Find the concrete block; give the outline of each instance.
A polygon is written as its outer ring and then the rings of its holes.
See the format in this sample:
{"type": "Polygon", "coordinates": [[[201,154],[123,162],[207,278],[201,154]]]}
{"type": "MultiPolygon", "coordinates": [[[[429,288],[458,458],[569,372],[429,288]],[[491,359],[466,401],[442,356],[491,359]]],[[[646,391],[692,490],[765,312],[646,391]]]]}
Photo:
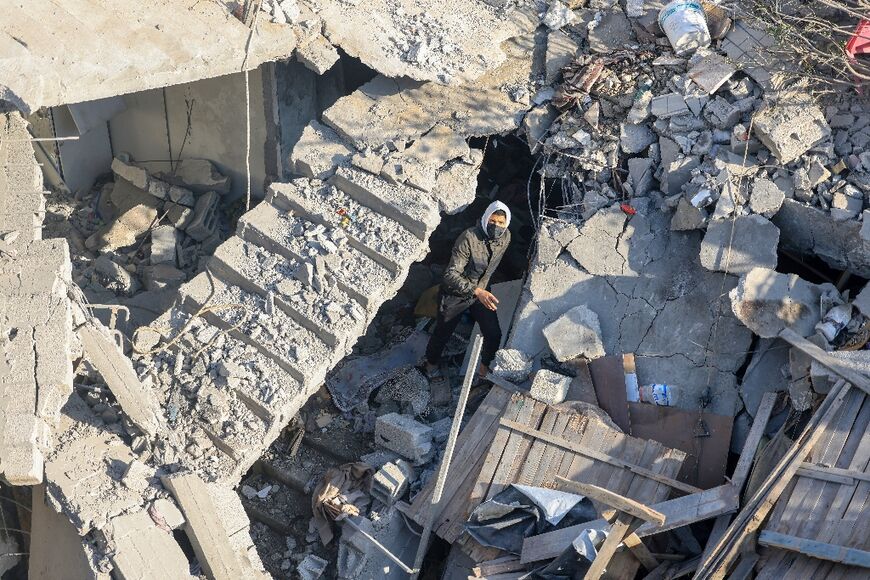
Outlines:
{"type": "Polygon", "coordinates": [[[299,564],[296,571],[300,579],[301,580],[316,580],[320,578],[328,565],[327,561],[313,554],[308,554],[299,564]]]}
{"type": "Polygon", "coordinates": [[[809,283],[795,275],[781,274],[767,268],[754,268],[741,276],[738,286],[729,293],[733,312],[742,323],[759,336],[770,338],[776,337],[782,329],[787,327],[804,336],[809,336],[815,333],[815,325],[821,320],[820,301],[822,294],[830,292],[836,293],[836,289],[830,284],[817,285],[809,283]]]}
{"type": "Polygon", "coordinates": [[[167,263],[163,263],[144,267],[142,271],[143,279],[146,289],[150,291],[161,290],[171,286],[178,286],[182,284],[186,281],[187,275],[182,271],[167,263]]]}
{"type": "Polygon", "coordinates": [[[681,197],[671,220],[670,229],[674,231],[686,231],[702,229],[706,221],[706,214],[703,210],[694,206],[687,200],[683,197],[681,197]]]}
{"type": "Polygon", "coordinates": [[[582,305],[570,309],[553,322],[542,329],[550,348],[556,359],[563,362],[581,356],[591,359],[599,358],[605,355],[598,315],[587,307],[582,305]]]}
{"type": "Polygon", "coordinates": [[[717,96],[708,103],[704,110],[704,117],[718,129],[731,129],[741,120],[741,111],[722,97],[717,96]]]}
{"type": "Polygon", "coordinates": [[[403,496],[414,476],[414,471],[412,466],[406,461],[400,459],[395,462],[389,462],[382,466],[374,475],[371,493],[377,499],[387,506],[390,506],[403,496]]]}
{"type": "Polygon", "coordinates": [[[432,451],[432,428],[415,420],[411,417],[394,413],[390,413],[377,418],[375,426],[375,443],[393,451],[409,459],[418,465],[429,459],[432,451]]]}
{"type": "Polygon", "coordinates": [[[831,131],[821,110],[809,94],[793,94],[756,115],[753,125],[756,135],[771,151],[781,163],[786,164],[796,159],[830,135],[831,131]]]}
{"type": "Polygon", "coordinates": [[[776,183],[766,178],[756,178],[753,183],[750,201],[750,208],[754,213],[762,215],[767,218],[773,217],[780,209],[785,199],[785,194],[776,183]]]}
{"type": "Polygon", "coordinates": [[[542,369],[537,371],[534,377],[529,394],[535,399],[548,404],[555,405],[563,402],[567,396],[571,384],[572,378],[568,376],[562,375],[546,369],[542,369]]]}
{"type": "Polygon", "coordinates": [[[653,98],[651,102],[651,114],[660,119],[668,119],[674,116],[688,114],[690,111],[684,100],[683,96],[677,93],[669,93],[667,94],[658,96],[653,98]]]}
{"type": "Polygon", "coordinates": [[[299,140],[294,147],[290,157],[294,172],[313,179],[326,179],[334,174],[336,168],[349,163],[354,150],[344,142],[334,130],[313,120],[304,130],[299,140]]]}
{"type": "Polygon", "coordinates": [[[193,209],[174,203],[167,202],[164,207],[167,219],[178,229],[183,230],[189,225],[193,217],[193,209]]]}
{"type": "Polygon", "coordinates": [[[185,522],[184,516],[180,510],[171,499],[161,498],[154,501],[149,508],[149,512],[153,517],[157,517],[170,528],[174,530],[180,528],[185,522]]]}
{"type": "Polygon", "coordinates": [[[746,273],[755,268],[775,268],[778,260],[777,251],[779,240],[779,229],[768,220],[760,215],[738,216],[733,220],[714,220],[709,224],[700,248],[700,262],[708,270],[738,274],[746,273]]]}

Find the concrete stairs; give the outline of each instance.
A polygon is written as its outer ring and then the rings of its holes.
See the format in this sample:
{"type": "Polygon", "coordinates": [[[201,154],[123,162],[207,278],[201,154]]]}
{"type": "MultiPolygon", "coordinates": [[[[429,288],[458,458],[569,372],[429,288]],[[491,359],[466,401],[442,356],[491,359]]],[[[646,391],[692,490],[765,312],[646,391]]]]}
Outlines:
{"type": "Polygon", "coordinates": [[[186,467],[197,470],[205,479],[235,485],[280,433],[284,426],[323,382],[327,372],[351,351],[382,303],[394,296],[403,284],[411,264],[428,252],[428,238],[439,222],[438,204],[434,196],[355,169],[342,168],[329,182],[301,179],[272,186],[266,200],[240,218],[236,234],[218,247],[206,270],[181,287],[178,303],[151,326],[168,330],[165,337],[182,336],[167,350],[137,358],[137,365],[153,382],[171,432],[168,437],[186,467]],[[196,380],[184,381],[187,373],[203,375],[196,380]],[[191,393],[188,383],[195,383],[196,394],[191,393]]]}

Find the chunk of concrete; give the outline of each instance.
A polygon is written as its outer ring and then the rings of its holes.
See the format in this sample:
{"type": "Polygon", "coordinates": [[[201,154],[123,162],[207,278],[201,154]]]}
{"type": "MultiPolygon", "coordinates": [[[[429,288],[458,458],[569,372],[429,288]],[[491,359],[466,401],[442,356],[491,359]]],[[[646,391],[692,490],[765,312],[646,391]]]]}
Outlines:
{"type": "Polygon", "coordinates": [[[523,119],[522,126],[523,131],[532,154],[535,154],[540,148],[545,136],[553,122],[558,115],[557,109],[549,104],[545,104],[536,107],[527,113],[523,119]]]}
{"type": "Polygon", "coordinates": [[[766,178],[756,178],[753,183],[750,199],[750,208],[754,213],[762,215],[767,218],[771,218],[779,211],[785,199],[785,194],[776,183],[766,178]]]}
{"type": "Polygon", "coordinates": [[[299,140],[294,147],[290,159],[294,172],[312,179],[326,179],[332,175],[337,167],[348,164],[354,152],[353,148],[346,144],[334,130],[314,120],[304,130],[299,140]]]}
{"type": "Polygon", "coordinates": [[[543,332],[556,359],[562,362],[583,356],[589,359],[599,358],[605,355],[605,351],[602,340],[600,322],[597,314],[584,305],[579,305],[569,310],[553,322],[543,328],[543,332]]]}
{"type": "Polygon", "coordinates": [[[768,268],[754,268],[741,276],[738,286],[729,293],[733,312],[742,323],[759,336],[772,339],[785,328],[789,328],[803,336],[809,336],[815,333],[815,326],[821,319],[820,300],[823,293],[832,292],[836,293],[836,288],[830,284],[817,285],[808,282],[793,274],[782,274],[768,268]]]}
{"type": "Polygon", "coordinates": [[[668,164],[663,164],[664,168],[664,172],[661,179],[663,192],[669,195],[675,195],[681,192],[683,187],[692,177],[692,170],[700,166],[700,161],[698,157],[692,156],[676,160],[668,164]]]}
{"type": "Polygon", "coordinates": [[[775,268],[777,264],[777,249],[779,241],[779,229],[764,217],[757,215],[735,217],[733,220],[715,220],[710,223],[701,245],[700,256],[701,264],[709,270],[737,274],[747,273],[755,268],[775,268]]]}
{"type": "Polygon", "coordinates": [[[835,221],[843,221],[856,218],[863,211],[864,199],[862,192],[853,186],[847,185],[833,194],[831,205],[831,215],[835,221]]]}
{"type": "Polygon", "coordinates": [[[631,187],[635,197],[641,197],[645,196],[652,190],[653,184],[654,163],[652,159],[640,157],[629,158],[627,163],[629,172],[628,183],[631,187]]]}
{"type": "Polygon", "coordinates": [[[128,271],[110,258],[107,254],[103,254],[94,261],[94,270],[101,284],[106,288],[116,293],[129,296],[135,293],[141,286],[138,280],[128,271]]]}
{"type": "Polygon", "coordinates": [[[703,210],[694,206],[682,196],[679,200],[677,207],[671,220],[670,227],[672,231],[688,231],[702,229],[706,221],[706,216],[703,210]]]}
{"type": "Polygon", "coordinates": [[[329,71],[339,59],[339,54],[336,48],[323,36],[318,34],[309,42],[301,46],[297,46],[296,53],[296,57],[298,61],[317,74],[322,75],[329,71]]]}
{"type": "MultiPolygon", "coordinates": [[[[857,351],[836,351],[828,353],[837,359],[845,367],[864,375],[870,373],[870,351],[863,350],[857,351]]],[[[819,393],[828,393],[833,386],[841,377],[826,367],[814,360],[811,363],[810,376],[813,389],[819,393]]]]}
{"type": "Polygon", "coordinates": [[[556,79],[564,67],[573,61],[576,56],[579,49],[578,43],[569,35],[561,31],[551,31],[547,38],[546,62],[545,66],[546,72],[546,84],[552,84],[556,79]]]}
{"type": "Polygon", "coordinates": [[[588,34],[588,39],[591,51],[601,54],[608,54],[625,49],[635,38],[630,22],[621,9],[613,8],[603,12],[600,21],[588,34]]]}
{"type": "Polygon", "coordinates": [[[195,240],[200,242],[205,240],[216,233],[218,222],[218,217],[217,213],[220,196],[214,192],[208,192],[199,196],[196,201],[193,216],[190,221],[185,230],[186,234],[195,240]]]}
{"type": "Polygon", "coordinates": [[[162,225],[153,229],[151,233],[151,251],[150,260],[151,264],[158,264],[167,263],[172,265],[176,265],[176,251],[178,240],[178,233],[175,227],[170,225],[162,225]]]}
{"type": "MultiPolygon", "coordinates": [[[[213,163],[206,159],[187,158],[176,162],[173,171],[155,171],[155,175],[170,184],[183,187],[196,194],[202,194],[210,191],[214,191],[221,195],[229,194],[231,187],[231,178],[221,173],[213,163]]],[[[151,170],[152,165],[148,163],[142,163],[143,167],[151,170]]],[[[166,167],[165,163],[161,163],[162,167],[166,167]]]]}
{"type": "Polygon", "coordinates": [[[150,291],[161,290],[171,286],[178,286],[184,283],[187,278],[185,272],[167,263],[163,263],[144,267],[142,273],[145,288],[150,291]]]}
{"type": "Polygon", "coordinates": [[[756,135],[781,163],[786,164],[798,158],[830,135],[831,131],[822,111],[809,94],[791,94],[775,105],[769,107],[756,115],[753,125],[756,135]]]}
{"type": "Polygon", "coordinates": [[[394,413],[390,413],[377,418],[375,426],[375,443],[397,453],[419,465],[430,459],[432,449],[432,439],[433,433],[431,427],[417,421],[411,417],[394,413]]]}
{"type": "Polygon", "coordinates": [[[514,349],[500,349],[496,354],[491,367],[491,372],[495,375],[503,378],[511,382],[520,383],[528,379],[533,366],[533,360],[521,351],[514,349]]]}
{"type": "Polygon", "coordinates": [[[534,377],[529,394],[535,399],[545,403],[553,405],[561,403],[566,399],[573,377],[562,375],[546,369],[542,369],[537,371],[534,377]]]}
{"type": "Polygon", "coordinates": [[[660,119],[666,119],[678,115],[688,114],[690,111],[682,95],[675,93],[670,93],[658,96],[653,98],[651,102],[651,114],[660,119]]]}
{"type": "Polygon", "coordinates": [[[870,283],[868,283],[859,293],[855,298],[852,303],[864,316],[870,317],[870,283]]]}
{"type": "Polygon", "coordinates": [[[110,521],[106,531],[107,538],[111,540],[114,548],[111,560],[115,568],[113,572],[120,578],[193,578],[189,573],[190,565],[180,546],[169,532],[158,527],[146,511],[139,511],[134,513],[117,516],[110,521]]]}
{"type": "Polygon", "coordinates": [[[327,561],[313,554],[308,554],[299,564],[296,570],[300,580],[317,580],[323,575],[328,565],[327,561]]]}
{"type": "Polygon", "coordinates": [[[642,124],[636,125],[628,123],[622,123],[620,126],[620,146],[623,152],[630,154],[636,154],[644,151],[657,140],[657,136],[653,132],[647,124],[642,124]]]}

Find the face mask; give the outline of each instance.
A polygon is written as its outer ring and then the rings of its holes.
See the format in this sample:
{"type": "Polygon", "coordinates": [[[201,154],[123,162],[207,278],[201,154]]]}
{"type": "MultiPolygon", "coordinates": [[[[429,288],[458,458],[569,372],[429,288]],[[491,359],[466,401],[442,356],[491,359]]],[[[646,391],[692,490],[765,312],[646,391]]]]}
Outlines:
{"type": "Polygon", "coordinates": [[[499,239],[503,235],[507,228],[499,226],[493,223],[488,223],[486,232],[489,238],[494,240],[499,239]]]}

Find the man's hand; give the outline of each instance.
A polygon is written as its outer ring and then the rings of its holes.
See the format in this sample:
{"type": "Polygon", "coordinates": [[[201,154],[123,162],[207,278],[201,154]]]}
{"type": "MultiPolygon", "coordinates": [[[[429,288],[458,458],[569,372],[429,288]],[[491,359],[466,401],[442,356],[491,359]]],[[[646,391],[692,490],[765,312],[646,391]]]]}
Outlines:
{"type": "Polygon", "coordinates": [[[475,296],[479,301],[482,304],[488,309],[493,311],[497,311],[497,306],[499,302],[497,298],[491,293],[481,288],[475,288],[474,293],[475,296]]]}

